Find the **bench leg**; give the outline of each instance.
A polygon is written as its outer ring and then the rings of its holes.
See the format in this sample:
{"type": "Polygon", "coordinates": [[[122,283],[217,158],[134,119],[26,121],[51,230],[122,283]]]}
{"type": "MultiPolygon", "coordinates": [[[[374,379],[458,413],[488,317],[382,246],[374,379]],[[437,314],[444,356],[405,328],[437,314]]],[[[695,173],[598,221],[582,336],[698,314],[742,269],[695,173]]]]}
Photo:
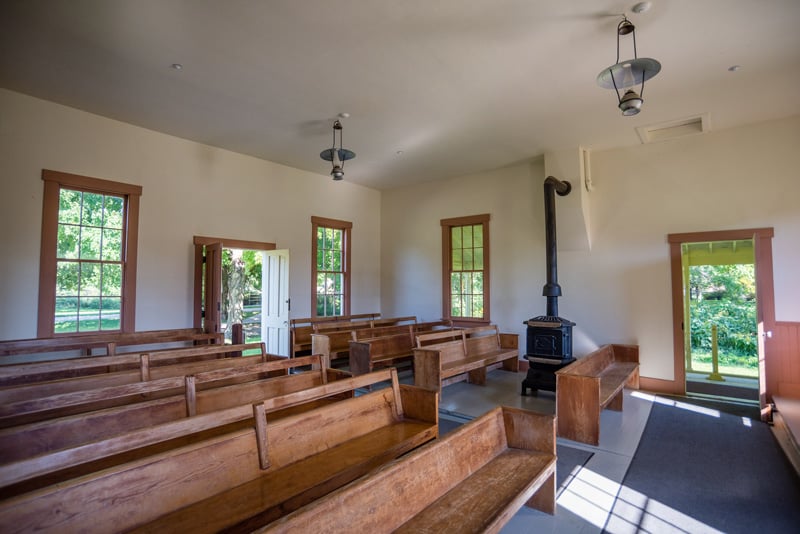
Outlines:
{"type": "Polygon", "coordinates": [[[556,476],[554,472],[540,487],[533,496],[525,505],[552,515],[556,513],[556,476]]]}
{"type": "Polygon", "coordinates": [[[624,390],[620,390],[611,400],[606,407],[611,410],[618,411],[623,411],[623,394],[624,390]]]}
{"type": "Polygon", "coordinates": [[[519,358],[515,357],[514,358],[503,360],[502,364],[502,368],[507,371],[518,372],[519,370],[519,358]]]}
{"type": "Polygon", "coordinates": [[[468,372],[468,383],[479,385],[486,385],[486,379],[487,371],[485,367],[469,371],[468,372]]]}

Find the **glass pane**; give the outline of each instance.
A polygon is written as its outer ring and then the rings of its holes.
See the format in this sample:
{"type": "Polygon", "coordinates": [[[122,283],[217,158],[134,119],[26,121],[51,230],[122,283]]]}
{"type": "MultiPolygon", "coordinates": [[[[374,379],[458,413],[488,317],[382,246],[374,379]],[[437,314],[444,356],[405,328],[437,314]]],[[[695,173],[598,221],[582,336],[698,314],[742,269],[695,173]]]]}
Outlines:
{"type": "MultiPolygon", "coordinates": [[[[99,264],[92,264],[82,263],[80,269],[80,296],[84,297],[100,295],[100,276],[101,270],[99,264]]],[[[81,301],[81,307],[85,304],[81,301]]]]}
{"type": "Polygon", "coordinates": [[[451,286],[450,293],[453,294],[457,294],[460,292],[461,282],[461,273],[451,273],[451,281],[450,288],[451,286]]]}
{"type": "Polygon", "coordinates": [[[462,273],[462,278],[461,282],[462,282],[459,292],[463,294],[467,294],[471,292],[472,277],[472,273],[462,273]]]}
{"type": "Polygon", "coordinates": [[[122,231],[113,229],[102,229],[102,250],[101,259],[105,261],[121,261],[122,241],[122,231]]]}
{"type": "Polygon", "coordinates": [[[58,224],[58,228],[57,257],[65,259],[78,259],[80,256],[79,250],[80,230],[80,226],[58,224]]]}
{"type": "Polygon", "coordinates": [[[117,296],[121,296],[122,282],[122,267],[118,264],[102,264],[102,283],[101,288],[103,297],[117,296]]]}
{"type": "Polygon", "coordinates": [[[483,224],[473,226],[473,247],[483,247],[483,224]]]}
{"type": "Polygon", "coordinates": [[[87,192],[83,194],[83,202],[81,224],[85,226],[102,226],[103,218],[103,203],[104,197],[102,194],[90,193],[87,192]]]}
{"type": "Polygon", "coordinates": [[[343,275],[339,274],[333,276],[334,280],[334,292],[340,295],[343,291],[343,275]]]}
{"type": "Polygon", "coordinates": [[[343,234],[341,230],[331,229],[331,241],[328,246],[332,249],[341,251],[342,247],[342,236],[343,234]]]}
{"type": "Polygon", "coordinates": [[[481,295],[477,295],[473,297],[472,317],[483,317],[483,300],[481,295]]]}
{"type": "Polygon", "coordinates": [[[338,272],[342,272],[342,256],[340,251],[332,251],[331,254],[331,264],[329,270],[338,272]]]}
{"type": "Polygon", "coordinates": [[[452,250],[452,264],[451,269],[454,271],[459,271],[463,270],[463,250],[459,248],[452,250]]]}
{"type": "Polygon", "coordinates": [[[317,316],[326,316],[325,309],[325,299],[324,295],[317,295],[316,300],[316,310],[317,316]]]}
{"type": "Polygon", "coordinates": [[[335,292],[334,288],[335,284],[335,275],[329,273],[326,275],[325,286],[325,293],[329,295],[333,294],[335,292]]]}
{"type": "Polygon", "coordinates": [[[472,241],[473,231],[473,226],[464,226],[463,229],[463,248],[471,248],[473,245],[472,241]]]}
{"type": "Polygon", "coordinates": [[[484,270],[483,259],[483,248],[475,248],[473,252],[474,252],[473,258],[474,264],[474,270],[484,270]]]}
{"type": "Polygon", "coordinates": [[[106,196],[105,201],[105,206],[103,226],[107,228],[118,229],[123,229],[123,216],[124,200],[122,197],[106,196]]]}
{"type": "Polygon", "coordinates": [[[473,254],[473,250],[469,248],[463,250],[463,270],[474,270],[473,254]]]}
{"type": "Polygon", "coordinates": [[[325,290],[325,283],[326,277],[325,273],[318,273],[317,276],[316,287],[316,291],[317,295],[324,294],[325,290]]]}
{"type": "Polygon", "coordinates": [[[101,229],[92,227],[81,227],[80,252],[80,259],[87,259],[96,260],[100,259],[101,235],[101,229]]]}
{"type": "MultiPolygon", "coordinates": [[[[69,262],[57,261],[56,284],[56,295],[61,296],[74,295],[78,294],[80,270],[80,266],[78,262],[69,262]]],[[[77,300],[74,304],[77,306],[77,300]]]]}
{"type": "Polygon", "coordinates": [[[479,294],[483,295],[483,273],[477,272],[473,273],[472,286],[472,293],[479,294]]]}
{"type": "Polygon", "coordinates": [[[82,192],[65,189],[61,189],[59,197],[59,206],[58,223],[65,223],[80,224],[80,215],[82,192]]]}
{"type": "Polygon", "coordinates": [[[466,317],[472,317],[472,311],[473,297],[470,295],[464,295],[464,301],[463,308],[461,316],[466,317]]]}
{"type": "Polygon", "coordinates": [[[79,320],[78,331],[94,331],[99,330],[100,324],[99,317],[100,299],[97,297],[88,297],[79,299],[79,320]]]}
{"type": "Polygon", "coordinates": [[[110,298],[103,298],[101,303],[100,318],[100,330],[117,330],[121,329],[121,323],[120,319],[121,315],[121,298],[112,297],[110,298]]]}
{"type": "Polygon", "coordinates": [[[453,295],[451,299],[451,316],[458,317],[462,316],[461,307],[461,300],[459,295],[453,295]]]}
{"type": "Polygon", "coordinates": [[[324,270],[324,265],[323,261],[324,255],[324,251],[321,247],[317,249],[316,264],[317,270],[324,270]]]}
{"type": "Polygon", "coordinates": [[[76,332],[78,325],[78,299],[74,297],[56,297],[55,309],[54,332],[59,333],[76,332]]]}
{"type": "Polygon", "coordinates": [[[451,249],[459,249],[463,247],[462,242],[462,227],[452,227],[451,230],[451,249]]]}
{"type": "Polygon", "coordinates": [[[328,297],[328,308],[330,311],[329,315],[343,315],[341,307],[341,297],[337,295],[332,295],[328,297]]]}

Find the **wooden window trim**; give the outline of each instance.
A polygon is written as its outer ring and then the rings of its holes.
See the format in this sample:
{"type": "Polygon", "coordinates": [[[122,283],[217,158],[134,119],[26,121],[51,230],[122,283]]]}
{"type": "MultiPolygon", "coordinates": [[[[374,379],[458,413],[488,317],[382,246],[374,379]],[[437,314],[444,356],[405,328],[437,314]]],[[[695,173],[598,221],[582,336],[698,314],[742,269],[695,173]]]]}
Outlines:
{"type": "Polygon", "coordinates": [[[311,270],[311,317],[317,317],[316,305],[317,253],[317,233],[318,227],[323,227],[343,230],[343,239],[344,257],[343,261],[344,273],[343,280],[344,286],[343,293],[344,299],[342,315],[351,315],[351,309],[350,305],[351,297],[351,233],[353,222],[315,216],[311,216],[312,229],[311,270]]]}
{"type": "Polygon", "coordinates": [[[41,176],[44,183],[41,238],[37,332],[38,338],[78,336],[97,333],[82,332],[55,334],[54,316],[55,304],[57,235],[59,198],[61,188],[124,196],[127,204],[127,215],[124,225],[123,239],[124,265],[120,332],[135,332],[135,308],[138,238],[139,207],[142,190],[141,186],[44,169],[41,176]]]}
{"type": "Polygon", "coordinates": [[[440,223],[442,228],[442,317],[453,321],[455,326],[470,326],[490,324],[490,234],[489,229],[490,213],[477,215],[442,219],[440,223]],[[484,248],[484,318],[458,317],[452,317],[451,313],[450,278],[451,236],[451,228],[457,226],[475,225],[482,224],[484,228],[483,234],[484,248]]]}

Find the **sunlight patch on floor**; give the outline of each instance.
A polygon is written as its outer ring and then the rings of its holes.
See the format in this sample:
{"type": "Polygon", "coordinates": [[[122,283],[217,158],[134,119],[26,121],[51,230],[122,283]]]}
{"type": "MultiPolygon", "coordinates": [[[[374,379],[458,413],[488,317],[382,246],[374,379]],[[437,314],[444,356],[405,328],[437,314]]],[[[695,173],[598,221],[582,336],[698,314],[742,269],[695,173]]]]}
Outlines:
{"type": "Polygon", "coordinates": [[[593,525],[611,534],[629,534],[641,532],[676,533],[707,533],[716,534],[721,532],[703,523],[641,493],[609,479],[584,467],[577,469],[571,482],[563,491],[557,501],[558,506],[563,507],[593,525]]]}

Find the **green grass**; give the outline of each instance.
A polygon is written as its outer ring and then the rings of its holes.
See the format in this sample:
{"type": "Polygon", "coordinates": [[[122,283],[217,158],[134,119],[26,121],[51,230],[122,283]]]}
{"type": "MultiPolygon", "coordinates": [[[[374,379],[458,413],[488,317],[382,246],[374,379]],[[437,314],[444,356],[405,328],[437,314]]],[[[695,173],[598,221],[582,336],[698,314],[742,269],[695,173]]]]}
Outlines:
{"type": "MultiPolygon", "coordinates": [[[[744,356],[726,355],[720,354],[718,369],[721,374],[726,375],[750,377],[758,377],[758,359],[757,355],[751,356],[744,356]]],[[[711,353],[692,352],[692,371],[699,372],[706,372],[710,373],[712,369],[711,353]]]]}

